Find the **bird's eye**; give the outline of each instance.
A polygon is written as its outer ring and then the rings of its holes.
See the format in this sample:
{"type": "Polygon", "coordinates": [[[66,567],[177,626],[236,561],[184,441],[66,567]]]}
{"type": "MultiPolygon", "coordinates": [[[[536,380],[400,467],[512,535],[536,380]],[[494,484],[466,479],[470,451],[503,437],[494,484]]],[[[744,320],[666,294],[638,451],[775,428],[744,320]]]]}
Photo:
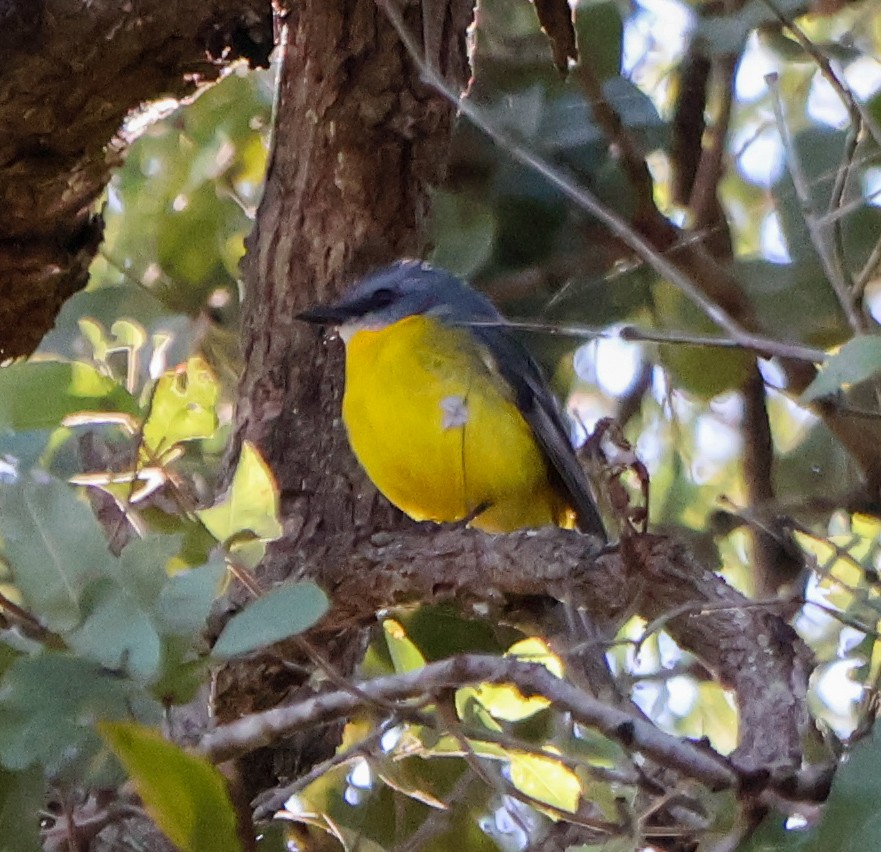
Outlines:
{"type": "Polygon", "coordinates": [[[391,289],[385,288],[379,288],[370,297],[370,304],[372,309],[381,309],[390,305],[395,299],[395,294],[391,289]]]}

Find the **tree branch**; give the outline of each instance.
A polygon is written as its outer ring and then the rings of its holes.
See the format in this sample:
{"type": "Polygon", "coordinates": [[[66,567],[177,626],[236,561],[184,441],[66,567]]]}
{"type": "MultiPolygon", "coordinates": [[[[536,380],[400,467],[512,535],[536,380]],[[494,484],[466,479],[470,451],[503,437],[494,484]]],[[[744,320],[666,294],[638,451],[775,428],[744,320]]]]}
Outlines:
{"type": "Polygon", "coordinates": [[[171,14],[164,0],[139,0],[134,11],[109,0],[94,0],[88,3],[53,0],[7,0],[0,10],[0,124],[4,129],[0,143],[0,195],[4,211],[0,226],[0,278],[3,282],[0,309],[0,359],[30,354],[50,327],[63,301],[86,284],[88,269],[102,236],[103,224],[93,209],[130,139],[118,135],[126,114],[160,93],[180,97],[192,94],[200,84],[215,79],[229,62],[246,55],[254,64],[267,64],[272,44],[272,10],[265,0],[179,0],[171,14]]]}
{"type": "MultiPolygon", "coordinates": [[[[358,690],[371,699],[383,702],[419,699],[424,703],[444,691],[481,683],[514,684],[526,697],[538,695],[545,697],[559,710],[570,713],[577,721],[597,729],[613,740],[705,784],[713,790],[728,789],[737,783],[737,773],[717,754],[692,742],[664,733],[650,723],[602,703],[549,672],[544,666],[511,658],[468,654],[445,659],[414,671],[375,679],[358,684],[358,690]]],[[[319,695],[296,704],[254,714],[210,732],[202,738],[197,750],[215,762],[229,760],[266,745],[297,730],[350,715],[365,704],[352,690],[340,690],[319,695]]]]}
{"type": "Polygon", "coordinates": [[[269,576],[308,575],[324,586],[336,605],[317,631],[331,636],[346,627],[373,622],[377,611],[416,603],[435,604],[454,601],[465,611],[476,611],[541,635],[548,629],[542,615],[529,624],[530,613],[540,612],[537,601],[562,600],[601,620],[627,617],[635,611],[650,622],[663,618],[666,631],[685,649],[696,655],[725,687],[733,689],[740,716],[740,743],[730,760],[745,777],[789,777],[801,763],[803,735],[809,724],[805,700],[813,656],[791,627],[773,612],[775,605],[756,607],[703,565],[680,542],[657,536],[640,536],[622,543],[619,552],[598,553],[592,539],[555,528],[490,537],[476,530],[435,528],[429,536],[424,529],[375,534],[360,542],[351,535],[333,536],[304,548],[296,538],[279,541],[271,549],[265,564],[269,576]]]}

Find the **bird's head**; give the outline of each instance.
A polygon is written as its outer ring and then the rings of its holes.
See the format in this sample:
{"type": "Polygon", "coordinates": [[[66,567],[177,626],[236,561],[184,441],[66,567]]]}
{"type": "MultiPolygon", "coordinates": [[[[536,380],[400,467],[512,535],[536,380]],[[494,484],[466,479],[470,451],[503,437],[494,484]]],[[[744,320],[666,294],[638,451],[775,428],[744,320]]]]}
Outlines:
{"type": "Polygon", "coordinates": [[[501,318],[491,302],[464,282],[447,272],[418,261],[404,260],[374,272],[362,279],[339,301],[334,304],[314,307],[298,315],[299,319],[316,324],[338,326],[345,339],[351,331],[362,329],[381,329],[410,316],[426,314],[450,324],[466,324],[470,322],[496,322],[501,318]]]}

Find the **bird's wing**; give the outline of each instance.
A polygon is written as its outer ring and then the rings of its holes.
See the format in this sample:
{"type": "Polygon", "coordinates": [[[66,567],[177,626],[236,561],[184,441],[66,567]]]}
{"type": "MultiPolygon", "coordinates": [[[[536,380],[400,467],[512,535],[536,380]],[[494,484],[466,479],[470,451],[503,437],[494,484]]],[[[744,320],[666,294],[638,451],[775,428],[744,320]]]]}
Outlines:
{"type": "Polygon", "coordinates": [[[497,326],[474,326],[470,330],[488,350],[500,373],[513,390],[515,403],[532,430],[539,445],[551,463],[553,469],[569,496],[581,531],[601,537],[606,542],[607,536],[584,472],[574,452],[569,435],[556,400],[549,389],[539,366],[521,343],[505,328],[497,326]]]}

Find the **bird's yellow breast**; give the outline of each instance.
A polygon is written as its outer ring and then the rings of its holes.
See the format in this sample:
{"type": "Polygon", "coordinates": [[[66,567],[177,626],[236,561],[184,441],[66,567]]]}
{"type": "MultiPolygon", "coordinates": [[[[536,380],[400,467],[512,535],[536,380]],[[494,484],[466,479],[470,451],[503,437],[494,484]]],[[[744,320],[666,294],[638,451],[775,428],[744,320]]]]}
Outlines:
{"type": "Polygon", "coordinates": [[[549,479],[547,461],[535,441],[531,429],[515,405],[508,384],[494,368],[491,360],[468,330],[447,327],[425,316],[411,316],[379,330],[359,330],[348,337],[346,349],[346,384],[343,402],[343,417],[354,453],[378,489],[394,504],[415,519],[451,522],[471,516],[480,506],[488,507],[473,520],[474,526],[496,533],[551,524],[572,526],[572,513],[549,479]]]}

